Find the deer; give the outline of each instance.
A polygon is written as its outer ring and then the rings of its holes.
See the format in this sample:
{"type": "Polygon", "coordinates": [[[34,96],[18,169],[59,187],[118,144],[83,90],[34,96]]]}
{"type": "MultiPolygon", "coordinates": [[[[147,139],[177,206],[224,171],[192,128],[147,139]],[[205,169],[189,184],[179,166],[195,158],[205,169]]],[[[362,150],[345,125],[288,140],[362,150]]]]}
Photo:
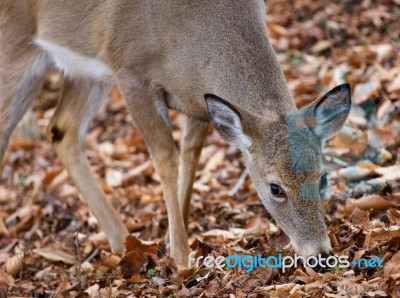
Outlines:
{"type": "Polygon", "coordinates": [[[348,83],[338,86],[303,108],[297,109],[267,32],[265,6],[263,0],[199,0],[195,1],[179,0],[154,1],[124,0],[87,0],[83,2],[76,0],[3,0],[0,5],[0,160],[5,153],[12,131],[29,108],[38,92],[49,69],[55,67],[64,74],[64,90],[46,132],[48,138],[66,170],[105,233],[112,251],[123,252],[128,231],[117,213],[108,201],[91,169],[84,150],[85,135],[90,121],[107,97],[114,83],[120,88],[128,109],[149,150],[155,170],[159,176],[168,215],[168,227],[170,254],[179,264],[186,266],[189,252],[187,231],[191,197],[197,164],[210,124],[216,129],[224,141],[240,150],[256,191],[266,209],[289,237],[295,251],[304,256],[333,253],[324,219],[323,199],[327,181],[322,160],[321,149],[326,140],[338,133],[345,122],[351,106],[351,92],[348,83]],[[180,151],[174,143],[168,112],[169,108],[183,113],[185,120],[180,151]]]}

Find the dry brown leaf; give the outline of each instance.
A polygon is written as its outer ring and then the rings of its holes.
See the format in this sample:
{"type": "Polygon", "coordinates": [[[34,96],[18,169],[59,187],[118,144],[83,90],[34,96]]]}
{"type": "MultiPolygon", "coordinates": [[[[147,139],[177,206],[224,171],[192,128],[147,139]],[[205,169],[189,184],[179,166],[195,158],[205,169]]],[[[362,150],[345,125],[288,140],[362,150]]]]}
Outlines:
{"type": "Polygon", "coordinates": [[[310,267],[306,266],[305,269],[307,273],[313,280],[318,279],[322,278],[321,277],[315,270],[310,267]]]}
{"type": "Polygon", "coordinates": [[[110,254],[104,258],[103,263],[106,266],[112,269],[115,269],[120,261],[121,261],[121,257],[115,254],[110,254]]]}
{"type": "Polygon", "coordinates": [[[65,279],[61,281],[57,288],[55,292],[59,293],[64,291],[68,290],[71,286],[70,282],[67,280],[65,279]]]}
{"type": "Polygon", "coordinates": [[[340,156],[345,155],[353,156],[354,158],[359,157],[361,153],[363,153],[368,145],[369,140],[368,137],[369,137],[365,130],[362,130],[358,128],[353,128],[347,135],[345,131],[341,132],[330,140],[329,144],[332,149],[340,156]],[[356,135],[353,139],[352,135],[356,135]]]}
{"type": "Polygon", "coordinates": [[[0,268],[0,289],[3,288],[7,288],[11,286],[14,282],[14,278],[9,274],[4,270],[6,269],[0,268]]]}
{"type": "Polygon", "coordinates": [[[15,139],[10,140],[9,146],[9,150],[22,149],[31,149],[38,145],[38,142],[36,141],[25,139],[19,139],[15,138],[15,139]]]}
{"type": "Polygon", "coordinates": [[[8,189],[4,186],[0,186],[0,203],[9,203],[15,200],[17,196],[17,194],[15,190],[8,189]]]}
{"type": "Polygon", "coordinates": [[[389,93],[390,92],[400,91],[400,74],[396,76],[393,81],[389,84],[388,89],[389,93]]]}
{"type": "Polygon", "coordinates": [[[353,224],[356,225],[361,226],[364,228],[369,228],[370,223],[369,216],[369,212],[365,210],[363,210],[359,209],[361,208],[355,207],[350,215],[350,219],[353,224]]]}
{"type": "MultiPolygon", "coordinates": [[[[286,283],[288,284],[274,285],[263,287],[257,287],[254,291],[254,292],[267,295],[270,295],[270,297],[283,297],[289,295],[290,292],[292,288],[296,286],[296,284],[292,283],[286,283]]],[[[303,284],[300,289],[304,289],[304,285],[303,284]]]]}
{"type": "Polygon", "coordinates": [[[0,216],[0,235],[7,235],[5,236],[9,235],[9,232],[2,218],[0,216]]]}
{"type": "Polygon", "coordinates": [[[90,298],[101,298],[100,291],[100,286],[97,284],[95,284],[91,286],[84,292],[88,294],[90,298]]]}
{"type": "Polygon", "coordinates": [[[106,183],[101,183],[101,188],[105,194],[113,194],[114,192],[113,188],[111,187],[106,183]]]}
{"type": "Polygon", "coordinates": [[[367,177],[375,177],[379,174],[376,173],[374,168],[370,168],[361,166],[350,166],[352,167],[342,168],[332,173],[332,179],[342,178],[347,179],[359,179],[367,177]]]}
{"type": "Polygon", "coordinates": [[[360,251],[356,251],[354,254],[354,255],[353,259],[357,261],[365,254],[365,250],[358,250],[360,251]]]}
{"type": "Polygon", "coordinates": [[[47,247],[45,248],[40,248],[32,250],[32,252],[46,259],[51,261],[62,262],[66,264],[70,264],[71,265],[76,263],[76,257],[70,253],[60,249],[51,247],[47,247]]]}
{"type": "Polygon", "coordinates": [[[321,278],[320,279],[315,281],[312,283],[304,285],[304,292],[309,293],[316,293],[317,290],[322,288],[322,286],[323,282],[321,278]]]}
{"type": "Polygon", "coordinates": [[[90,235],[88,238],[89,241],[94,242],[92,243],[96,246],[99,246],[107,243],[108,241],[106,236],[104,232],[102,231],[95,234],[90,235]]]}
{"type": "Polygon", "coordinates": [[[392,226],[388,228],[378,228],[366,231],[367,234],[365,238],[364,246],[368,249],[368,248],[373,247],[373,244],[378,241],[388,241],[396,237],[396,238],[400,238],[400,227],[398,226],[392,226]]]}
{"type": "Polygon", "coordinates": [[[69,177],[68,173],[66,169],[64,169],[54,176],[56,177],[52,177],[51,182],[48,184],[47,191],[51,193],[55,192],[57,188],[64,184],[67,180],[69,177]]]}
{"type": "Polygon", "coordinates": [[[382,197],[378,195],[372,194],[374,195],[367,195],[362,197],[358,199],[348,199],[345,206],[343,207],[341,211],[346,214],[350,214],[356,208],[358,208],[362,210],[376,210],[394,207],[397,205],[396,202],[387,200],[382,197]]]}
{"type": "Polygon", "coordinates": [[[290,292],[290,296],[288,297],[293,298],[299,298],[304,296],[304,292],[302,291],[304,288],[304,286],[299,284],[296,284],[292,289],[290,292]]]}
{"type": "Polygon", "coordinates": [[[6,223],[8,226],[8,230],[10,235],[15,235],[19,232],[24,230],[28,230],[33,227],[34,222],[38,220],[41,212],[41,208],[39,206],[30,204],[19,209],[11,215],[6,219],[6,223]]]}
{"type": "Polygon", "coordinates": [[[207,296],[210,297],[216,297],[216,296],[219,292],[221,288],[220,287],[220,283],[219,279],[215,278],[216,279],[212,279],[208,284],[205,290],[207,296]]]}
{"type": "Polygon", "coordinates": [[[297,277],[295,278],[305,283],[310,283],[312,280],[313,279],[309,276],[299,268],[297,268],[293,274],[293,275],[297,277]]]}
{"type": "Polygon", "coordinates": [[[191,267],[189,268],[183,268],[179,270],[179,274],[185,278],[189,278],[189,277],[193,276],[196,271],[196,268],[195,267],[191,267]]]}
{"type": "Polygon", "coordinates": [[[108,186],[113,187],[119,187],[122,183],[124,174],[120,171],[111,169],[107,169],[106,171],[105,180],[108,186]]]}
{"type": "Polygon", "coordinates": [[[220,237],[224,239],[231,239],[235,238],[235,234],[233,232],[225,230],[219,229],[214,229],[207,231],[201,234],[204,237],[220,237]]]}
{"type": "Polygon", "coordinates": [[[199,181],[201,183],[206,183],[210,180],[212,176],[212,172],[220,166],[222,165],[225,158],[225,150],[219,150],[216,152],[210,157],[205,166],[202,173],[201,177],[199,181]]]}
{"type": "Polygon", "coordinates": [[[393,53],[394,48],[393,47],[391,44],[379,44],[381,45],[377,45],[371,46],[371,48],[377,55],[377,62],[380,62],[385,60],[389,58],[393,53]]]}
{"type": "Polygon", "coordinates": [[[148,282],[148,279],[143,277],[139,274],[135,273],[137,274],[135,274],[128,279],[127,278],[127,282],[134,283],[144,283],[148,282]]]}
{"type": "Polygon", "coordinates": [[[378,96],[380,89],[381,91],[381,82],[376,79],[371,79],[373,80],[370,80],[366,83],[357,84],[354,89],[354,98],[351,100],[356,104],[360,104],[370,99],[374,96],[378,96]]]}
{"type": "Polygon", "coordinates": [[[389,261],[384,264],[384,274],[386,278],[388,278],[396,274],[400,274],[400,251],[397,251],[391,258],[389,261]]]}
{"type": "Polygon", "coordinates": [[[143,266],[148,260],[148,256],[151,255],[156,256],[158,249],[158,244],[153,242],[142,241],[138,239],[133,235],[129,235],[126,239],[125,244],[126,252],[120,262],[127,262],[134,268],[131,270],[139,270],[141,266],[143,266]]]}
{"type": "Polygon", "coordinates": [[[393,105],[391,101],[387,99],[379,106],[377,113],[377,118],[378,120],[382,120],[389,112],[389,111],[393,109],[393,105]]]}
{"type": "Polygon", "coordinates": [[[60,169],[50,170],[49,173],[48,171],[46,175],[42,180],[42,185],[43,187],[47,187],[63,170],[62,168],[58,168],[60,169]]]}
{"type": "Polygon", "coordinates": [[[387,213],[388,218],[390,219],[392,223],[396,223],[395,224],[400,226],[400,211],[394,208],[392,208],[388,210],[387,213]]]}
{"type": "Polygon", "coordinates": [[[278,38],[284,36],[286,36],[288,33],[286,29],[286,28],[277,24],[271,23],[272,22],[267,22],[267,28],[270,35],[274,38],[278,38]]]}
{"type": "Polygon", "coordinates": [[[164,200],[163,199],[161,195],[142,195],[140,199],[140,204],[142,205],[146,205],[152,203],[160,202],[164,200]]]}
{"type": "Polygon", "coordinates": [[[22,268],[23,262],[24,253],[19,253],[9,258],[6,263],[6,270],[10,275],[15,276],[20,272],[22,268]]]}
{"type": "Polygon", "coordinates": [[[79,196],[79,193],[77,189],[74,185],[67,184],[63,184],[60,188],[59,193],[59,198],[62,199],[68,198],[71,197],[75,197],[79,196]]]}
{"type": "Polygon", "coordinates": [[[384,179],[386,183],[387,180],[393,180],[400,179],[400,166],[399,164],[395,164],[397,165],[394,165],[386,167],[381,167],[376,169],[375,171],[380,175],[381,175],[380,179],[384,179]]]}
{"type": "Polygon", "coordinates": [[[316,53],[324,51],[332,46],[332,41],[330,40],[321,40],[317,42],[311,49],[312,52],[316,53]]]}

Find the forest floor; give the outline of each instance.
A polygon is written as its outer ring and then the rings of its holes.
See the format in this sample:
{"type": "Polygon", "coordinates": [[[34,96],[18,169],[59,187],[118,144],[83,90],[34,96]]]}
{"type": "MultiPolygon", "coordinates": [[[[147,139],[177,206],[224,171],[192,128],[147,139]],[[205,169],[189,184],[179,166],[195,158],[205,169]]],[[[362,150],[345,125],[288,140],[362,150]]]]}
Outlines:
{"type": "MultiPolygon", "coordinates": [[[[17,139],[11,141],[0,175],[0,297],[14,296],[55,297],[349,297],[400,297],[400,4],[399,0],[327,1],[292,1],[272,0],[267,2],[268,14],[267,28],[296,103],[300,106],[317,98],[333,87],[344,82],[351,83],[354,104],[345,129],[328,143],[324,150],[324,159],[330,171],[330,197],[324,201],[327,227],[335,255],[348,256],[350,261],[378,257],[383,260],[383,267],[351,266],[347,268],[336,267],[322,272],[304,267],[281,269],[255,268],[250,274],[244,269],[179,268],[167,254],[165,236],[167,228],[167,214],[158,177],[154,170],[142,137],[135,127],[117,90],[112,91],[108,102],[91,124],[86,143],[88,157],[93,169],[102,182],[102,187],[132,235],[127,241],[128,251],[125,256],[111,253],[105,237],[48,142],[17,139]]],[[[202,256],[253,255],[292,255],[291,244],[262,205],[245,170],[239,150],[225,144],[213,130],[208,138],[200,160],[192,199],[189,229],[191,250],[202,256]]],[[[54,110],[39,110],[34,111],[44,132],[54,110]]],[[[180,141],[182,116],[171,111],[175,141],[180,141]]]]}

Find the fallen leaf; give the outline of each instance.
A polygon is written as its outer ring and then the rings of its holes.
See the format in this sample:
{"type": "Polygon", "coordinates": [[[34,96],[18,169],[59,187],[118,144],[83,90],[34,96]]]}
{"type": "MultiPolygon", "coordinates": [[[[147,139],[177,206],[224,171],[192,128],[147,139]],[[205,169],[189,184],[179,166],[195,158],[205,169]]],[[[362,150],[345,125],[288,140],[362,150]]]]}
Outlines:
{"type": "Polygon", "coordinates": [[[70,264],[71,265],[76,263],[76,259],[74,255],[70,254],[70,253],[60,249],[51,247],[47,247],[45,248],[41,248],[33,249],[32,252],[46,259],[51,261],[62,262],[66,264],[70,264]]]}
{"type": "Polygon", "coordinates": [[[286,28],[277,24],[274,24],[270,22],[267,22],[267,28],[269,33],[272,37],[277,38],[284,36],[286,36],[288,33],[286,29],[286,28]]]}
{"type": "Polygon", "coordinates": [[[379,228],[368,230],[365,238],[364,247],[368,249],[372,247],[375,242],[380,241],[388,241],[394,238],[394,237],[399,238],[400,238],[400,227],[398,226],[392,226],[388,228],[379,228]]]}
{"type": "Polygon", "coordinates": [[[6,269],[0,268],[0,286],[3,288],[7,288],[11,286],[14,282],[14,278],[9,274],[4,270],[6,269]]]}
{"type": "Polygon", "coordinates": [[[396,202],[387,200],[378,195],[373,194],[375,195],[367,195],[362,197],[358,199],[348,199],[345,206],[342,208],[342,212],[348,214],[350,214],[356,208],[358,208],[362,210],[375,210],[384,209],[392,207],[394,207],[398,204],[396,202]]]}
{"type": "Polygon", "coordinates": [[[233,232],[220,229],[213,229],[203,233],[202,232],[202,236],[207,237],[220,237],[224,239],[231,239],[235,238],[235,236],[233,232]]]}
{"type": "Polygon", "coordinates": [[[6,263],[6,269],[7,273],[13,276],[15,276],[20,272],[22,268],[23,262],[24,253],[19,253],[9,258],[6,263]]]}
{"type": "Polygon", "coordinates": [[[100,295],[100,286],[97,284],[95,284],[91,286],[86,290],[85,289],[85,293],[87,293],[88,294],[90,298],[98,298],[102,297],[100,295]]]}
{"type": "Polygon", "coordinates": [[[158,244],[153,242],[142,241],[138,239],[133,235],[129,235],[126,239],[125,244],[126,252],[120,262],[128,262],[132,266],[132,270],[139,270],[141,266],[143,266],[148,260],[148,256],[151,255],[157,256],[158,244]]]}
{"type": "Polygon", "coordinates": [[[111,169],[107,169],[106,173],[105,180],[108,186],[113,187],[117,187],[121,185],[123,180],[123,173],[119,171],[111,169]]]}
{"type": "Polygon", "coordinates": [[[316,53],[324,51],[332,46],[332,41],[328,40],[321,40],[317,42],[311,49],[312,52],[316,53]]]}
{"type": "Polygon", "coordinates": [[[397,75],[395,79],[390,83],[388,87],[388,91],[391,92],[399,91],[400,89],[400,74],[398,75],[397,75]]]}
{"type": "Polygon", "coordinates": [[[388,262],[384,263],[384,276],[387,278],[391,277],[391,276],[396,274],[400,274],[400,251],[397,251],[391,258],[388,262]]]}

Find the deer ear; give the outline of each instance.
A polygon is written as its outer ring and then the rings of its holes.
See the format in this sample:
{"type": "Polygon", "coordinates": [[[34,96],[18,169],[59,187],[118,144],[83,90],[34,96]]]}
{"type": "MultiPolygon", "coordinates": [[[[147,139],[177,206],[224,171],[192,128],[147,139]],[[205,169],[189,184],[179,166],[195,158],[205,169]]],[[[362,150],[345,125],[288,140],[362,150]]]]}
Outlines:
{"type": "Polygon", "coordinates": [[[224,140],[230,144],[243,150],[249,148],[252,142],[249,136],[244,133],[242,123],[241,117],[238,111],[230,104],[217,96],[210,94],[206,94],[205,98],[209,114],[210,121],[221,136],[224,140]]]}
{"type": "Polygon", "coordinates": [[[303,109],[312,109],[312,113],[316,120],[316,126],[312,128],[318,136],[323,139],[329,138],[337,134],[342,127],[349,113],[351,106],[351,92],[349,84],[343,84],[334,88],[322,97],[303,109]]]}

